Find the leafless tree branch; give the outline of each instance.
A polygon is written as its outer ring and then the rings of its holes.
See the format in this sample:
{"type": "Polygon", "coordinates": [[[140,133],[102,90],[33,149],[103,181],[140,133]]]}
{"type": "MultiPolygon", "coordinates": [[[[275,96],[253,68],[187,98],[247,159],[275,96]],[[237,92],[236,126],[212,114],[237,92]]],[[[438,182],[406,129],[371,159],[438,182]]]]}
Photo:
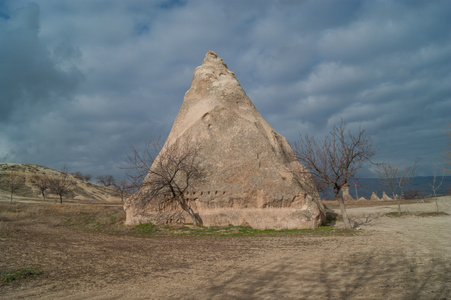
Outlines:
{"type": "Polygon", "coordinates": [[[130,191],[132,190],[132,187],[130,187],[130,184],[128,180],[125,179],[120,181],[115,181],[113,185],[117,189],[117,193],[121,198],[122,202],[124,202],[124,199],[125,197],[130,195],[130,191]]]}
{"type": "Polygon", "coordinates": [[[339,202],[345,225],[345,228],[352,228],[346,210],[344,200],[340,192],[343,186],[347,184],[349,180],[355,177],[357,172],[362,166],[364,162],[369,161],[374,156],[376,149],[373,145],[372,138],[366,135],[365,131],[361,127],[356,135],[346,128],[346,123],[342,120],[339,126],[334,126],[327,137],[321,141],[307,135],[303,136],[301,135],[299,140],[295,142],[294,147],[297,158],[313,175],[318,186],[332,186],[334,191],[334,197],[339,202]]]}
{"type": "Polygon", "coordinates": [[[62,205],[63,200],[63,196],[65,196],[71,193],[75,184],[75,183],[72,178],[72,175],[70,175],[70,170],[67,166],[63,166],[58,174],[52,175],[50,175],[48,179],[49,181],[49,189],[51,193],[59,196],[60,198],[60,202],[62,205]]]}
{"type": "Polygon", "coordinates": [[[403,191],[405,186],[410,183],[411,179],[413,178],[416,167],[416,162],[414,165],[401,169],[398,167],[393,166],[387,163],[383,163],[380,168],[376,171],[379,175],[381,182],[390,189],[394,200],[396,199],[398,206],[398,214],[401,214],[401,200],[404,199],[404,193],[403,191]],[[400,196],[396,196],[396,189],[400,189],[400,196]]]}
{"type": "Polygon", "coordinates": [[[24,175],[15,170],[11,170],[9,171],[8,171],[4,179],[6,186],[8,186],[10,193],[10,198],[11,204],[13,199],[13,194],[25,184],[26,179],[24,175]]]}
{"type": "Polygon", "coordinates": [[[159,141],[145,144],[144,147],[131,146],[132,154],[128,156],[128,170],[127,175],[133,187],[139,188],[141,193],[143,193],[142,200],[143,206],[149,201],[156,201],[159,208],[162,212],[169,205],[176,204],[189,214],[192,219],[194,225],[198,226],[202,225],[202,221],[199,215],[194,212],[186,196],[186,192],[191,188],[193,183],[202,181],[205,175],[204,171],[198,158],[199,147],[178,141],[170,145],[166,145],[162,150],[159,141]],[[160,153],[156,157],[154,153],[160,153]]]}
{"type": "Polygon", "coordinates": [[[439,212],[439,209],[437,196],[436,192],[439,190],[442,185],[444,178],[444,171],[442,172],[442,176],[440,181],[438,184],[437,177],[437,166],[434,166],[433,181],[433,182],[434,183],[430,184],[435,200],[437,212],[439,212]]]}
{"type": "Polygon", "coordinates": [[[33,177],[34,181],[33,185],[35,185],[40,191],[43,197],[44,202],[46,199],[46,192],[50,187],[49,179],[47,175],[43,174],[44,175],[37,175],[33,177]]]}

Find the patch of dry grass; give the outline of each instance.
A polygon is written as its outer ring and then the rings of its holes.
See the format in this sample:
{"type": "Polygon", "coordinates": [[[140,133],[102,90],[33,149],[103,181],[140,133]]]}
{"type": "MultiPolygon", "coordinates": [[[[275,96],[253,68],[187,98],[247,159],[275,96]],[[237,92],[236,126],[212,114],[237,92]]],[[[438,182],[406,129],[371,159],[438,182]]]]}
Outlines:
{"type": "Polygon", "coordinates": [[[80,229],[100,231],[106,231],[111,230],[117,227],[123,227],[123,222],[125,219],[125,213],[122,206],[81,205],[57,204],[18,204],[0,203],[0,226],[6,226],[8,222],[12,222],[42,224],[53,226],[68,226],[80,229]]]}

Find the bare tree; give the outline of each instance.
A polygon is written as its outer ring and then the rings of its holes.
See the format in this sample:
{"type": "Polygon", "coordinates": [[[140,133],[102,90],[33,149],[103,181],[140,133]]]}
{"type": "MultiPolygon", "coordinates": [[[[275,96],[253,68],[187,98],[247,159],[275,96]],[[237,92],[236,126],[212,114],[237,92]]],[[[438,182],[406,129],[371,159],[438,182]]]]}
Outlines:
{"type": "Polygon", "coordinates": [[[409,184],[414,174],[416,167],[416,163],[412,166],[401,169],[398,167],[394,167],[387,163],[381,165],[380,169],[376,171],[379,175],[381,182],[390,189],[394,200],[396,199],[398,206],[398,214],[401,215],[401,200],[404,199],[404,187],[409,184]],[[398,197],[395,193],[398,188],[401,194],[398,197]]]}
{"type": "Polygon", "coordinates": [[[140,188],[141,191],[145,191],[145,196],[143,197],[144,204],[149,201],[157,201],[158,207],[163,208],[172,203],[178,204],[183,210],[189,214],[194,226],[202,226],[202,221],[199,215],[194,212],[185,195],[188,190],[193,187],[193,183],[202,181],[204,176],[204,171],[198,158],[198,149],[200,148],[177,141],[171,145],[166,145],[163,149],[158,142],[151,144],[148,143],[142,148],[131,146],[132,153],[128,158],[128,163],[133,171],[127,173],[130,182],[140,188]],[[159,153],[157,157],[153,153],[159,153]]]}
{"type": "Polygon", "coordinates": [[[83,174],[80,172],[78,171],[71,174],[76,178],[80,180],[84,180],[83,178],[83,174]]]}
{"type": "Polygon", "coordinates": [[[374,154],[376,150],[372,142],[372,138],[367,136],[364,130],[360,128],[356,135],[352,134],[346,127],[346,123],[342,120],[339,126],[334,126],[327,137],[320,141],[307,135],[303,136],[301,135],[299,140],[295,142],[294,146],[296,155],[299,161],[311,172],[315,179],[315,182],[321,186],[332,186],[335,199],[339,202],[341,213],[343,217],[345,228],[349,229],[352,227],[347,213],[345,203],[343,197],[340,193],[341,189],[356,175],[357,170],[361,168],[364,162],[369,161],[374,154]]]}
{"type": "Polygon", "coordinates": [[[63,166],[58,174],[53,175],[49,176],[49,188],[51,193],[59,196],[60,198],[60,202],[62,205],[63,197],[71,193],[75,184],[75,183],[71,177],[73,176],[68,172],[70,171],[68,167],[64,166],[63,166]]]}
{"type": "Polygon", "coordinates": [[[92,177],[92,175],[90,174],[84,174],[81,172],[77,171],[77,172],[72,173],[73,176],[78,179],[81,180],[88,182],[92,177]]]}
{"type": "Polygon", "coordinates": [[[13,196],[14,192],[15,192],[23,186],[25,185],[25,181],[26,179],[24,175],[15,170],[10,170],[9,172],[8,170],[6,177],[4,178],[4,182],[8,188],[10,192],[10,200],[12,204],[13,196]]]}
{"type": "Polygon", "coordinates": [[[130,184],[128,180],[124,179],[125,180],[117,181],[114,183],[114,187],[118,190],[118,194],[121,198],[122,202],[124,202],[124,197],[128,196],[130,193],[131,188],[130,184]]]}
{"type": "MultiPolygon", "coordinates": [[[[396,189],[398,185],[397,184],[398,168],[392,166],[388,164],[382,164],[380,168],[381,169],[376,170],[376,171],[379,175],[381,183],[387,187],[391,192],[394,200],[395,198],[396,200],[396,189]]],[[[400,205],[398,202],[398,210],[400,214],[400,205]]]]}
{"type": "Polygon", "coordinates": [[[154,161],[156,157],[162,148],[159,139],[153,143],[147,142],[142,145],[138,144],[132,145],[130,146],[132,154],[128,155],[126,164],[128,165],[125,167],[119,167],[122,169],[127,169],[126,175],[129,183],[129,187],[133,193],[134,192],[138,191],[149,172],[154,161]]]}
{"type": "Polygon", "coordinates": [[[38,175],[34,176],[34,182],[33,184],[37,187],[38,187],[43,197],[44,202],[46,199],[46,191],[50,188],[49,179],[47,175],[43,174],[44,175],[38,175]]]}
{"type": "Polygon", "coordinates": [[[439,212],[439,209],[437,195],[436,193],[441,186],[443,182],[444,178],[444,174],[442,172],[442,176],[440,181],[438,184],[437,177],[437,166],[434,166],[433,180],[432,184],[430,184],[431,189],[432,189],[435,200],[435,201],[437,212],[439,212]]]}
{"type": "Polygon", "coordinates": [[[113,186],[116,180],[115,179],[113,175],[101,175],[97,177],[97,183],[99,183],[103,185],[108,187],[113,186]]]}

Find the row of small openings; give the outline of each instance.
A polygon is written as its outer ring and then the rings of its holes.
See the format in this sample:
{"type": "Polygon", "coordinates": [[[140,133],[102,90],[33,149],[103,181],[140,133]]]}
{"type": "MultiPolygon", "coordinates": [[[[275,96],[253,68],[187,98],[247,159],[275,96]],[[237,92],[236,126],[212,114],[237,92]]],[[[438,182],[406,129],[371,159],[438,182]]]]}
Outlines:
{"type": "MultiPolygon", "coordinates": [[[[215,191],[214,193],[209,191],[205,193],[208,195],[212,195],[210,194],[219,195],[222,193],[223,196],[226,192],[224,191],[220,192],[221,191],[215,191]]],[[[192,193],[191,191],[191,195],[196,195],[196,193],[194,190],[192,193]]],[[[201,195],[201,196],[205,194],[204,193],[203,191],[198,194],[201,195]]],[[[186,195],[190,195],[190,193],[188,190],[186,193],[186,195]]]]}

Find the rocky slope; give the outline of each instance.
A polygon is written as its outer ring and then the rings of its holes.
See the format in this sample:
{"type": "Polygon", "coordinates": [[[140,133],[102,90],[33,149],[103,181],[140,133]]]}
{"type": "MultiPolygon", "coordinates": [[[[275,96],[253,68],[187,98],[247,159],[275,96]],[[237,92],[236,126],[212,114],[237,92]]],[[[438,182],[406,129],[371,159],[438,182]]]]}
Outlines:
{"type": "MultiPolygon", "coordinates": [[[[9,171],[15,171],[19,174],[25,176],[25,184],[14,193],[14,197],[22,197],[42,199],[42,197],[38,187],[34,184],[36,176],[61,176],[62,172],[53,169],[38,165],[30,164],[22,164],[0,163],[0,199],[9,199],[10,195],[9,189],[4,180],[9,171]]],[[[91,183],[75,178],[73,175],[69,174],[70,179],[74,182],[73,190],[72,193],[65,197],[68,200],[73,200],[95,202],[113,202],[120,203],[121,201],[116,189],[91,183]]],[[[56,200],[57,196],[49,194],[49,201],[56,200]]]]}

